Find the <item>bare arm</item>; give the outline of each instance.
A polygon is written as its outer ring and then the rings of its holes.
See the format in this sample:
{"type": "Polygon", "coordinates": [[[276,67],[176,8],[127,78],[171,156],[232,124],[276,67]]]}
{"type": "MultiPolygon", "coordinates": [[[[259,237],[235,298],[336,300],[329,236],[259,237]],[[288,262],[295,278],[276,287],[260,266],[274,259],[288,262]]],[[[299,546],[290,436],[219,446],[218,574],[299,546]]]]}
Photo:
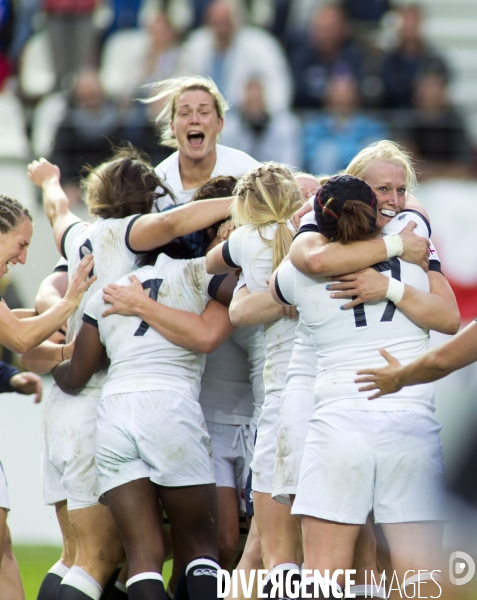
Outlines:
{"type": "Polygon", "coordinates": [[[207,353],[214,352],[235,330],[230,321],[227,308],[212,299],[201,316],[197,314],[168,307],[161,304],[145,295],[141,284],[133,274],[130,278],[132,284],[128,286],[119,286],[115,284],[110,284],[104,288],[103,300],[111,305],[102,315],[106,316],[111,314],[136,315],[171,342],[192,351],[207,353]]]}
{"type": "Polygon", "coordinates": [[[209,274],[213,274],[218,275],[237,271],[237,267],[233,265],[233,267],[226,263],[223,257],[223,248],[225,241],[224,243],[219,244],[213,248],[207,253],[206,258],[206,269],[209,274]]]}
{"type": "Polygon", "coordinates": [[[429,351],[404,367],[391,355],[385,349],[380,349],[380,354],[389,362],[386,367],[379,369],[368,369],[360,370],[357,374],[361,376],[355,382],[366,385],[360,388],[360,391],[370,391],[379,390],[370,399],[399,391],[402,387],[435,381],[476,361],[477,357],[477,322],[474,321],[446,343],[429,351]]]}
{"type": "Polygon", "coordinates": [[[270,292],[258,292],[251,294],[246,286],[242,286],[236,293],[233,298],[229,308],[229,313],[231,321],[235,326],[251,326],[269,323],[277,320],[285,316],[292,318],[296,317],[296,308],[283,306],[282,303],[278,304],[275,301],[270,292]]]}
{"type": "Polygon", "coordinates": [[[0,329],[0,342],[12,351],[22,354],[47,339],[64,324],[77,307],[84,293],[95,280],[95,276],[88,279],[88,275],[93,265],[93,256],[87,256],[81,262],[75,274],[72,279],[65,297],[41,315],[20,320],[10,311],[5,303],[0,302],[0,321],[3,325],[0,329]]]}
{"type": "Polygon", "coordinates": [[[144,215],[139,218],[133,223],[129,236],[129,244],[134,251],[148,251],[168,243],[174,239],[205,228],[221,220],[226,218],[232,198],[205,200],[199,202],[194,202],[160,213],[144,215]]]}
{"type": "Polygon", "coordinates": [[[68,285],[68,273],[65,271],[60,271],[58,272],[54,272],[47,276],[41,283],[35,299],[35,309],[39,315],[55,304],[65,296],[68,285]]]}
{"type": "Polygon", "coordinates": [[[42,157],[39,161],[34,161],[27,166],[28,175],[33,183],[42,189],[44,210],[49,221],[52,226],[55,240],[58,249],[61,254],[61,243],[65,230],[73,223],[80,221],[78,217],[71,212],[69,201],[60,183],[60,169],[42,157]]]}
{"type": "Polygon", "coordinates": [[[51,372],[53,368],[63,361],[71,358],[74,347],[74,340],[68,344],[64,343],[64,337],[61,333],[57,332],[46,341],[30,350],[21,356],[21,363],[27,370],[37,374],[43,374],[51,372]],[[60,341],[60,337],[63,341],[60,341]]]}
{"type": "MultiPolygon", "coordinates": [[[[327,238],[318,233],[306,232],[299,235],[294,239],[290,248],[290,258],[294,266],[306,275],[315,276],[338,276],[358,271],[387,260],[387,252],[383,238],[377,238],[367,241],[353,242],[345,245],[334,242],[329,242],[327,238]]],[[[412,233],[417,224],[411,222],[399,234],[403,241],[404,252],[400,257],[404,261],[417,264],[427,271],[429,251],[429,241],[412,233]]]]}
{"type": "Polygon", "coordinates": [[[63,362],[53,369],[52,373],[56,383],[65,392],[71,394],[76,394],[84,387],[93,375],[104,365],[106,358],[106,351],[100,340],[99,336],[98,329],[92,325],[83,322],[75,341],[75,347],[71,359],[63,362]]]}

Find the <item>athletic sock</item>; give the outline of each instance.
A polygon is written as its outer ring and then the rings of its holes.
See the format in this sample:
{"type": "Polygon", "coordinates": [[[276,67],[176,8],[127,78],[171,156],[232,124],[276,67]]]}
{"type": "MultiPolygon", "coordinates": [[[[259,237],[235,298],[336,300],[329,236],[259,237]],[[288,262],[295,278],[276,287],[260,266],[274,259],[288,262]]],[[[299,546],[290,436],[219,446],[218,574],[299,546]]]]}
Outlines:
{"type": "Polygon", "coordinates": [[[215,559],[208,557],[200,557],[191,561],[186,567],[187,587],[190,600],[217,600],[217,572],[220,567],[215,559]]]}
{"type": "Polygon", "coordinates": [[[339,594],[342,593],[342,588],[336,583],[322,577],[320,581],[316,581],[314,577],[307,577],[306,580],[302,580],[300,598],[310,600],[308,599],[320,600],[327,598],[332,598],[339,597],[339,594]],[[323,593],[322,589],[326,589],[327,586],[329,590],[327,596],[323,593]],[[315,594],[315,582],[316,586],[317,594],[315,594]],[[333,590],[336,593],[333,595],[333,590]]]}
{"type": "Polygon", "coordinates": [[[132,577],[126,582],[126,586],[129,600],[167,600],[162,575],[156,572],[143,572],[132,577]]]}
{"type": "Polygon", "coordinates": [[[110,600],[111,596],[112,593],[115,588],[115,584],[120,573],[121,569],[117,568],[112,574],[108,581],[104,587],[100,600],[110,600]]]}
{"type": "Polygon", "coordinates": [[[371,598],[386,599],[387,597],[385,588],[381,586],[380,587],[373,585],[354,585],[349,588],[350,595],[354,594],[356,598],[371,598]]]}
{"type": "Polygon", "coordinates": [[[188,591],[187,582],[186,569],[184,568],[180,573],[177,581],[176,586],[173,597],[173,600],[190,600],[188,591]]]}
{"type": "Polygon", "coordinates": [[[126,585],[118,581],[116,581],[115,585],[109,596],[107,600],[127,600],[128,596],[128,593],[126,585]]]}
{"type": "Polygon", "coordinates": [[[58,593],[57,600],[99,600],[103,591],[103,590],[99,583],[81,568],[74,565],[65,576],[63,579],[58,593]]]}
{"type": "Polygon", "coordinates": [[[37,596],[37,600],[56,600],[61,583],[65,575],[69,572],[69,568],[60,561],[59,561],[53,565],[44,578],[37,596]]]}
{"type": "Polygon", "coordinates": [[[298,590],[301,578],[300,567],[293,563],[283,563],[272,568],[269,572],[264,582],[263,591],[267,598],[281,600],[287,600],[290,598],[286,593],[286,586],[287,576],[288,576],[290,590],[295,595],[295,585],[298,590]],[[284,574],[280,576],[280,579],[277,579],[277,578],[280,571],[284,574]],[[283,582],[279,585],[274,582],[279,582],[283,582]],[[283,591],[283,595],[280,595],[280,591],[283,591]]]}

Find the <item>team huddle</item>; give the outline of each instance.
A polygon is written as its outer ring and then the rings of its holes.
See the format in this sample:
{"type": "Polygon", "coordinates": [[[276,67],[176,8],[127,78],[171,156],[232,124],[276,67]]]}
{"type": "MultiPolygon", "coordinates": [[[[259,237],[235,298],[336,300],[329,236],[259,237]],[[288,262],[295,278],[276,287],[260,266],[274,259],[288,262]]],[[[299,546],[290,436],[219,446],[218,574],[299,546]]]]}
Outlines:
{"type": "Polygon", "coordinates": [[[410,156],[394,143],[381,140],[359,152],[342,174],[319,179],[272,162],[260,163],[242,152],[216,144],[227,106],[212,81],[193,77],[162,82],[152,100],[162,101],[163,140],[178,150],[154,169],[136,149],[124,148],[85,177],[84,198],[94,223],[81,222],[71,211],[56,166],[43,159],[29,164],[29,178],[42,189],[44,206],[62,259],[40,288],[35,307],[40,316],[53,314],[76,284],[72,315],[58,314],[59,332],[46,331],[23,355],[24,366],[37,373],[52,372],[55,382],[47,402],[44,419],[43,482],[45,503],[55,505],[64,540],[63,556],[45,577],[37,600],[166,600],[209,600],[218,597],[218,569],[267,570],[261,597],[279,598],[378,597],[417,597],[424,584],[428,597],[438,597],[444,512],[441,503],[444,466],[432,384],[427,381],[369,401],[370,375],[357,384],[358,371],[386,367],[390,355],[406,365],[428,350],[429,329],[454,334],[459,326],[459,312],[431,241],[428,215],[409,191],[417,184],[410,156]],[[164,562],[173,557],[173,573],[166,588],[162,574],[164,562]],[[248,526],[245,547],[239,552],[241,514],[248,526]],[[345,570],[356,569],[353,585],[345,587],[345,570]],[[278,577],[293,584],[289,593],[279,589],[278,577]],[[386,541],[376,544],[381,531],[386,541]]]}

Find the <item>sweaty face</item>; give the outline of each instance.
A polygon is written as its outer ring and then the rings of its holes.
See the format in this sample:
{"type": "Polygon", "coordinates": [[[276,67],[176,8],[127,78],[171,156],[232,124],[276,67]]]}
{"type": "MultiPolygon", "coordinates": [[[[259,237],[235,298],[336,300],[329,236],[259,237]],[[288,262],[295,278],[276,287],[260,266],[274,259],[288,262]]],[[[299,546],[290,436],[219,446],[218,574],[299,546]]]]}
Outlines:
{"type": "Polygon", "coordinates": [[[218,116],[213,97],[208,92],[200,90],[194,90],[183,93],[178,100],[175,117],[171,123],[171,128],[176,138],[179,147],[179,151],[192,160],[199,160],[207,156],[211,151],[215,150],[217,136],[223,125],[223,119],[218,116]]]}
{"type": "Polygon", "coordinates": [[[379,229],[385,226],[390,220],[404,209],[406,198],[406,174],[405,169],[392,163],[380,162],[376,162],[371,165],[365,175],[364,180],[373,190],[377,198],[378,207],[377,224],[379,229]]]}
{"type": "Polygon", "coordinates": [[[27,255],[27,249],[29,245],[33,231],[33,227],[32,223],[28,218],[24,218],[16,228],[11,230],[5,234],[0,234],[1,259],[0,262],[0,277],[3,277],[8,271],[8,267],[18,263],[25,264],[27,255]]]}

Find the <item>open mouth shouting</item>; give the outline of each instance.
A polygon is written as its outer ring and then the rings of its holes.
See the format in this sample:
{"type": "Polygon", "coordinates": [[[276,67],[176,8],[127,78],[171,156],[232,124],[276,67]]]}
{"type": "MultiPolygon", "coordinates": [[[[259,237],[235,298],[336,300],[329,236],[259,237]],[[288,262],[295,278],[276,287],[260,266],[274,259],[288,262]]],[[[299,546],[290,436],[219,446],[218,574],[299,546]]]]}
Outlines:
{"type": "Polygon", "coordinates": [[[205,138],[205,136],[203,132],[199,131],[192,131],[188,132],[187,137],[189,144],[193,147],[201,147],[205,138]]]}

